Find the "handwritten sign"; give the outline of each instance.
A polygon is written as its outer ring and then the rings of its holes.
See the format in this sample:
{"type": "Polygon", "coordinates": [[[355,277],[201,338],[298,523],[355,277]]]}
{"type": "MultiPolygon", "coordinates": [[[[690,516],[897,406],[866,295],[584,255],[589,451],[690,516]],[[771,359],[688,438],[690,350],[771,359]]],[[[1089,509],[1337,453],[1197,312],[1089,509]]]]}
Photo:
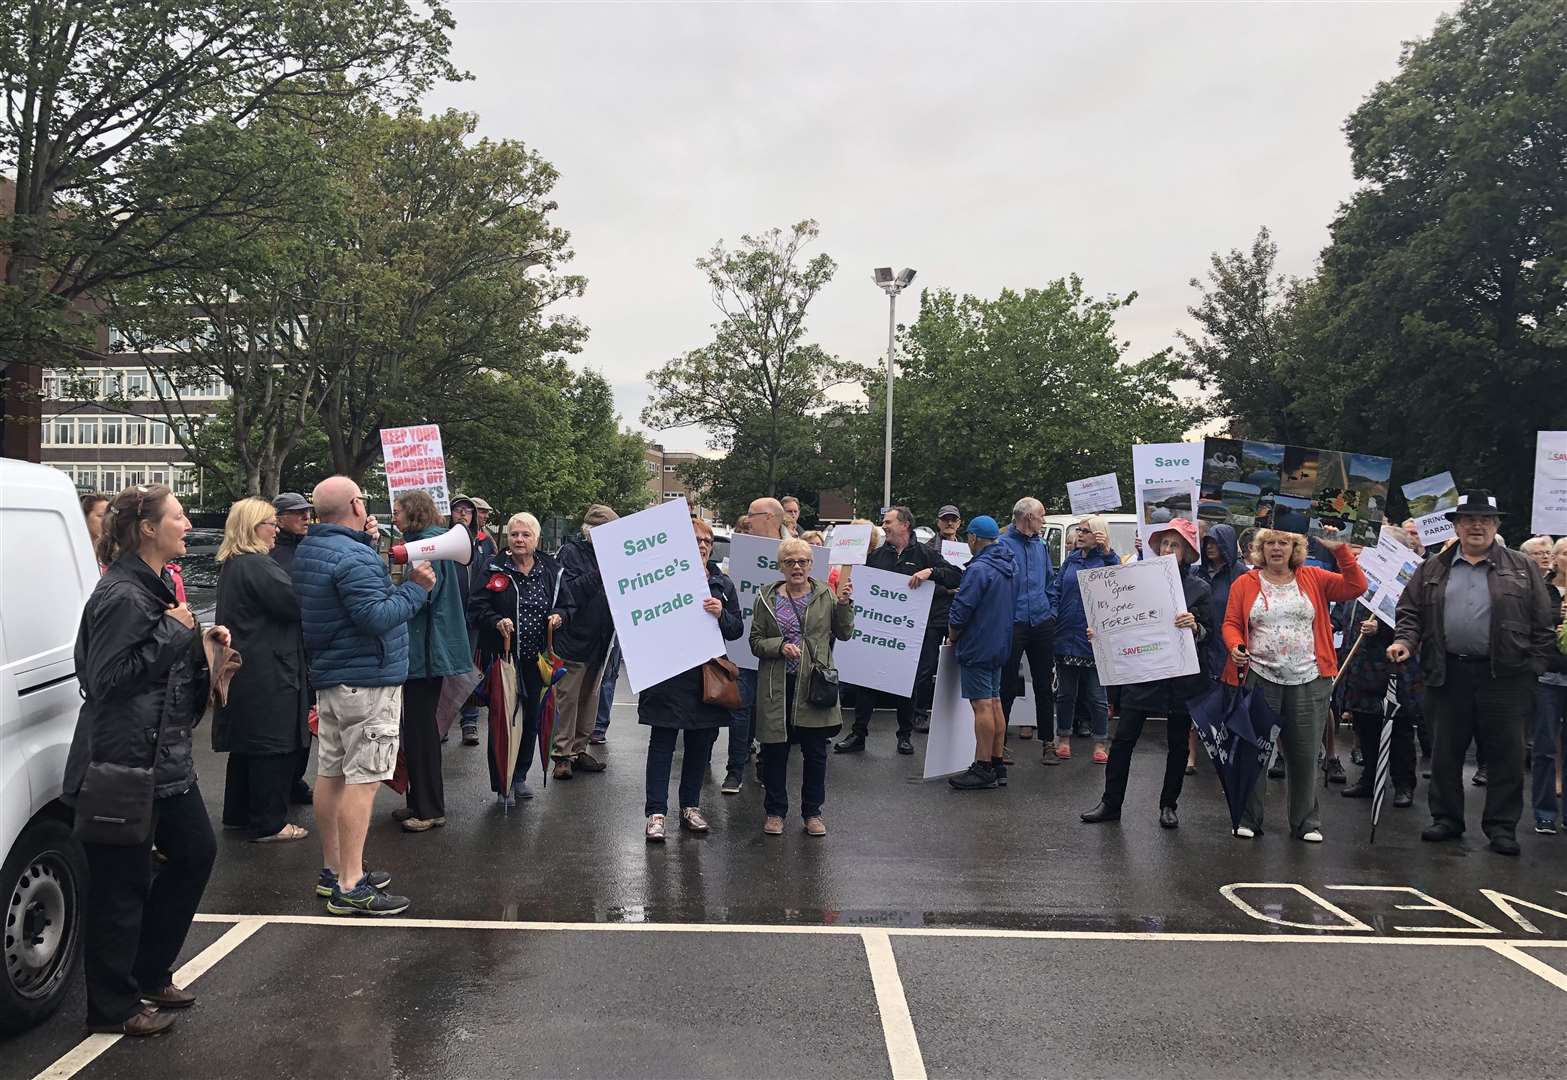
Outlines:
{"type": "Polygon", "coordinates": [[[1567,431],[1540,431],[1538,435],[1532,507],[1531,527],[1534,534],[1560,536],[1567,534],[1567,431]]]}
{"type": "Polygon", "coordinates": [[[1122,505],[1116,473],[1110,473],[1066,483],[1071,513],[1081,515],[1117,510],[1122,505]]]}
{"type": "Polygon", "coordinates": [[[845,524],[834,527],[829,541],[830,565],[864,565],[869,552],[872,530],[872,525],[862,525],[845,524]]]}
{"type": "Polygon", "coordinates": [[[945,560],[952,565],[960,568],[965,567],[972,558],[972,554],[967,543],[959,541],[943,540],[940,546],[940,553],[945,560]]]}
{"type": "MultiPolygon", "coordinates": [[[[749,670],[756,670],[759,664],[749,645],[749,633],[754,616],[755,602],[763,587],[783,578],[777,562],[777,551],[782,541],[746,534],[732,536],[729,556],[730,576],[736,588],[746,630],[739,639],[726,642],[728,657],[740,667],[749,670]]],[[[827,549],[813,546],[811,550],[813,558],[812,579],[825,583],[829,571],[827,549]]]]}
{"type": "Polygon", "coordinates": [[[711,595],[685,500],[675,500],[593,528],[592,545],[632,689],[636,693],[725,653],[726,647],[716,619],[703,610],[702,603],[711,595]]]}
{"type": "Polygon", "coordinates": [[[419,490],[427,491],[432,497],[439,512],[444,515],[450,513],[449,494],[441,436],[438,425],[417,425],[406,427],[381,429],[380,433],[389,497],[394,502],[401,493],[419,490]]]}
{"type": "Polygon", "coordinates": [[[1088,622],[1094,633],[1092,644],[1100,680],[1103,685],[1126,685],[1194,674],[1200,670],[1193,632],[1174,627],[1174,618],[1186,609],[1177,557],[1169,555],[1115,566],[1080,570],[1078,578],[1088,622]]]}
{"type": "Polygon", "coordinates": [[[1202,466],[1203,443],[1180,443],[1140,444],[1132,447],[1134,486],[1134,501],[1139,535],[1146,546],[1155,530],[1177,519],[1191,520],[1195,525],[1202,466]]]}
{"type": "Polygon", "coordinates": [[[842,681],[856,686],[867,687],[903,697],[911,696],[935,588],[929,582],[917,588],[909,587],[909,576],[863,566],[853,574],[854,627],[850,640],[836,643],[834,657],[842,681]]]}

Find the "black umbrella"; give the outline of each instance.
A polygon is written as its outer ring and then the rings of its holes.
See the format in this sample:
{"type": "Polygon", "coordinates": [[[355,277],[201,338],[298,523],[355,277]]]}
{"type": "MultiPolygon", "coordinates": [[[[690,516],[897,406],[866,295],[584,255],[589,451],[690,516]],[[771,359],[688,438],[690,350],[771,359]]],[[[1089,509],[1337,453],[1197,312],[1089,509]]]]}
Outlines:
{"type": "Polygon", "coordinates": [[[1384,722],[1380,731],[1377,763],[1374,782],[1372,809],[1371,842],[1374,843],[1376,828],[1384,802],[1390,771],[1390,749],[1395,717],[1401,707],[1398,698],[1398,675],[1395,671],[1389,675],[1386,691],[1383,700],[1383,710],[1384,722]]]}
{"type": "Polygon", "coordinates": [[[1281,722],[1280,717],[1267,703],[1261,692],[1220,684],[1189,700],[1188,709],[1198,736],[1215,767],[1226,795],[1233,829],[1238,828],[1248,800],[1271,755],[1281,722]]]}

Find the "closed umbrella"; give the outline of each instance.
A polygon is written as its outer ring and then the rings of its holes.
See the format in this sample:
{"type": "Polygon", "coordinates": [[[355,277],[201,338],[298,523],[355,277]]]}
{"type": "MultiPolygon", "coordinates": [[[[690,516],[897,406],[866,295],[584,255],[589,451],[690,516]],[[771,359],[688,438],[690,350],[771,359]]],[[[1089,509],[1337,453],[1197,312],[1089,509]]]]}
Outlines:
{"type": "Polygon", "coordinates": [[[1384,722],[1380,731],[1377,763],[1374,780],[1372,807],[1371,842],[1374,843],[1376,829],[1385,798],[1390,769],[1390,747],[1395,718],[1401,706],[1398,697],[1398,675],[1396,671],[1390,674],[1383,702],[1384,722]]]}
{"type": "MultiPolygon", "coordinates": [[[[566,665],[553,651],[553,626],[547,626],[545,650],[537,656],[537,663],[543,686],[536,706],[538,718],[538,747],[541,760],[547,762],[556,713],[555,686],[566,674],[566,665]]],[[[543,782],[547,788],[548,769],[544,769],[543,782]]]]}
{"type": "Polygon", "coordinates": [[[521,741],[520,708],[527,706],[519,700],[519,679],[512,653],[512,636],[510,632],[502,632],[502,651],[491,662],[487,674],[488,755],[492,788],[504,803],[510,804],[512,782],[521,741]]]}
{"type": "Polygon", "coordinates": [[[1280,717],[1267,703],[1260,691],[1228,686],[1220,683],[1188,701],[1188,709],[1198,736],[1215,767],[1226,795],[1233,829],[1238,828],[1248,800],[1272,753],[1281,723],[1280,717]]]}

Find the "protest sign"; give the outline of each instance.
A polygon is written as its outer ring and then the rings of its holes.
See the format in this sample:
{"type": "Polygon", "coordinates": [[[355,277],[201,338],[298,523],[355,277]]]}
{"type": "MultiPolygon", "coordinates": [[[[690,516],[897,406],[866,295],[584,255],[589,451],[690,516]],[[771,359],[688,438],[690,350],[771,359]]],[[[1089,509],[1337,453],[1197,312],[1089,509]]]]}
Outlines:
{"type": "Polygon", "coordinates": [[[1532,507],[1531,529],[1536,535],[1567,536],[1567,431],[1540,431],[1538,435],[1532,507]]]}
{"type": "MultiPolygon", "coordinates": [[[[756,601],[763,587],[783,578],[776,560],[780,540],[746,534],[736,534],[730,540],[729,575],[736,588],[744,622],[745,630],[740,638],[726,643],[728,657],[741,668],[755,671],[759,662],[750,649],[749,638],[756,601]]],[[[827,549],[813,546],[811,550],[813,558],[812,578],[825,584],[829,570],[827,549]]]]}
{"type": "Polygon", "coordinates": [[[1081,515],[1117,510],[1122,505],[1116,473],[1110,473],[1066,483],[1071,513],[1081,515]]]}
{"type": "Polygon", "coordinates": [[[1139,536],[1146,546],[1155,529],[1173,520],[1184,519],[1195,523],[1203,456],[1203,443],[1163,443],[1134,445],[1132,449],[1134,484],[1134,505],[1139,536]]]}
{"type": "Polygon", "coordinates": [[[1397,604],[1404,588],[1420,564],[1420,558],[1403,542],[1401,529],[1385,526],[1380,531],[1376,546],[1363,548],[1359,554],[1358,561],[1369,585],[1358,601],[1388,626],[1395,625],[1397,604]]]}
{"type": "Polygon", "coordinates": [[[864,565],[869,552],[872,529],[872,525],[861,525],[843,524],[834,527],[829,542],[830,564],[834,566],[845,565],[864,565]]]}
{"type": "Polygon", "coordinates": [[[380,429],[380,434],[389,498],[394,503],[398,496],[409,491],[424,490],[431,495],[439,512],[444,515],[451,513],[440,429],[437,425],[418,425],[406,427],[380,429]]]}
{"type": "Polygon", "coordinates": [[[940,651],[928,733],[926,740],[922,776],[927,780],[964,772],[974,759],[976,744],[972,707],[961,698],[959,666],[953,646],[943,645],[940,651]]]}
{"type": "Polygon", "coordinates": [[[1435,546],[1457,536],[1453,523],[1447,519],[1446,512],[1458,504],[1458,489],[1449,470],[1402,486],[1402,491],[1407,501],[1410,515],[1415,521],[1423,545],[1435,546]]]}
{"type": "Polygon", "coordinates": [[[1186,609],[1177,557],[1170,555],[1115,566],[1079,570],[1078,580],[1089,627],[1095,632],[1092,644],[1101,685],[1121,685],[1195,674],[1200,670],[1193,632],[1174,627],[1174,618],[1186,609]]]}
{"type": "Polygon", "coordinates": [[[1209,438],[1204,443],[1198,510],[1200,520],[1229,523],[1239,531],[1251,527],[1275,528],[1312,536],[1330,535],[1362,545],[1374,545],[1385,515],[1393,460],[1378,456],[1248,440],[1209,438]]]}
{"type": "Polygon", "coordinates": [[[716,619],[704,611],[701,604],[710,596],[707,577],[690,521],[690,508],[684,500],[674,500],[593,528],[592,545],[632,689],[635,693],[725,653],[725,644],[716,619]]]}
{"type": "Polygon", "coordinates": [[[908,576],[863,566],[855,572],[853,585],[854,625],[850,640],[836,643],[834,657],[841,681],[904,697],[911,695],[935,587],[927,583],[918,588],[910,587],[908,576]]]}
{"type": "Polygon", "coordinates": [[[940,551],[943,558],[952,565],[961,568],[965,567],[973,556],[967,543],[960,541],[942,540],[940,551]]]}

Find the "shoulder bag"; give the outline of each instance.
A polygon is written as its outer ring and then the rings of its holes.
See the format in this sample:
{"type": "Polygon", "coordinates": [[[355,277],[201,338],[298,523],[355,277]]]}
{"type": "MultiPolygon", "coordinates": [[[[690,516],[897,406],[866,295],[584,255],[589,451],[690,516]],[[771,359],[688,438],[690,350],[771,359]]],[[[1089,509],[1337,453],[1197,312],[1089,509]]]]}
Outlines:
{"type": "Polygon", "coordinates": [[[816,708],[831,708],[839,703],[840,686],[836,671],[827,668],[816,660],[811,649],[806,631],[806,614],[809,604],[803,609],[786,595],[785,599],[795,611],[800,624],[801,640],[807,662],[805,697],[807,703],[816,708]]]}
{"type": "MultiPolygon", "coordinates": [[[[146,843],[151,836],[154,810],[155,777],[154,771],[160,752],[166,716],[161,714],[153,747],[152,764],[145,767],[95,761],[89,763],[76,799],[74,834],[83,843],[119,846],[137,846],[146,843]]],[[[177,663],[170,673],[165,692],[165,714],[174,695],[175,672],[181,667],[177,663]]]]}

